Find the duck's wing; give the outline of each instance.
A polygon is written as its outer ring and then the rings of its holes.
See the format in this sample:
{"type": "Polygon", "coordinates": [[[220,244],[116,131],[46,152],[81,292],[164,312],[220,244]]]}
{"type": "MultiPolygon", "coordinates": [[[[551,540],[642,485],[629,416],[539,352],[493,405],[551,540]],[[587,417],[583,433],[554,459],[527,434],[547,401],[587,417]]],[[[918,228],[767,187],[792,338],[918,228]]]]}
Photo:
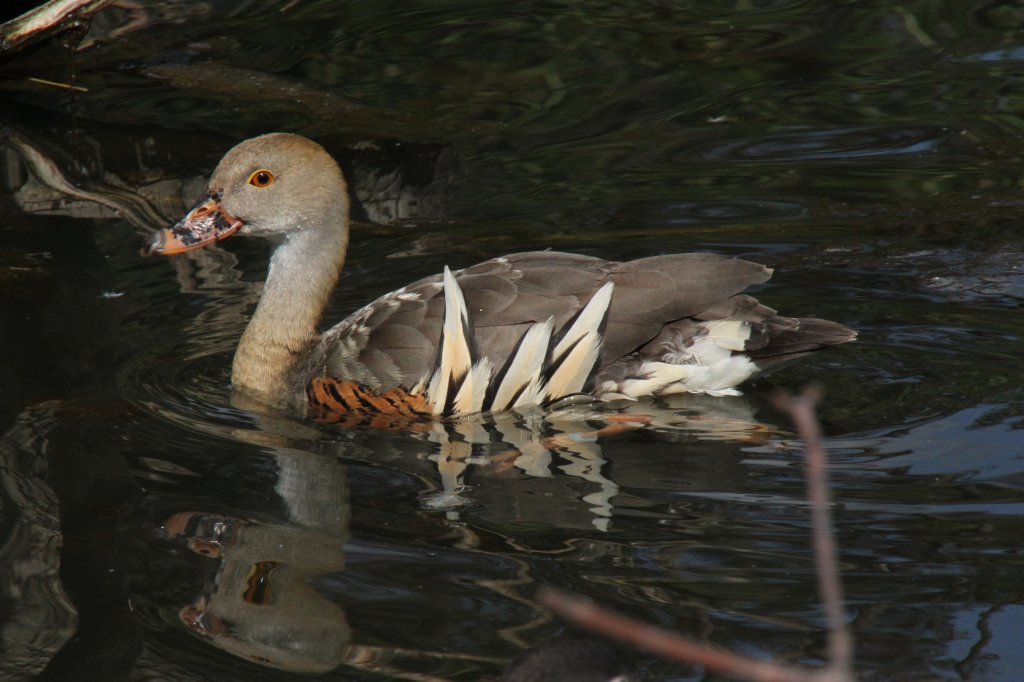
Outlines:
{"type": "MultiPolygon", "coordinates": [[[[471,331],[469,342],[476,359],[487,359],[499,374],[517,354],[528,332],[534,328],[532,339],[544,338],[538,325],[551,320],[550,346],[554,348],[595,293],[610,281],[613,285],[608,313],[597,318],[595,332],[601,335],[600,357],[593,368],[608,365],[654,340],[669,322],[700,315],[750,286],[768,280],[772,271],[758,264],[714,254],[677,254],[618,263],[580,255],[546,251],[518,254],[490,260],[455,273],[455,279],[463,295],[471,331]]],[[[428,277],[382,297],[359,310],[325,333],[311,360],[309,376],[332,375],[382,392],[397,386],[412,387],[435,371],[445,315],[444,279],[439,275],[428,277]]]]}
{"type": "MultiPolygon", "coordinates": [[[[489,260],[453,274],[464,297],[473,336],[474,352],[500,366],[530,326],[551,317],[562,323],[574,314],[607,277],[605,260],[551,252],[541,252],[489,260]]],[[[313,359],[312,376],[323,374],[357,382],[376,390],[384,390],[401,385],[410,388],[434,371],[444,322],[445,307],[443,278],[441,274],[425,278],[383,296],[355,312],[324,334],[313,359]]]]}

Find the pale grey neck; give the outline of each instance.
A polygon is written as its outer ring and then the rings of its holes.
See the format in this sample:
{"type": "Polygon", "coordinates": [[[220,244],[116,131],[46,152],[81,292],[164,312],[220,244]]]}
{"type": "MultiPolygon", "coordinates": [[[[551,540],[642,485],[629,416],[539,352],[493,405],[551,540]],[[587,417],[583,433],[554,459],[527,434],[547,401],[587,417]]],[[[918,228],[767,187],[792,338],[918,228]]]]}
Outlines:
{"type": "Polygon", "coordinates": [[[264,289],[259,303],[237,349],[233,364],[232,381],[235,388],[258,396],[260,400],[272,405],[286,406],[295,402],[295,394],[304,391],[305,377],[295,377],[295,367],[318,336],[317,327],[327,300],[334,288],[347,252],[347,229],[313,223],[300,231],[289,233],[273,252],[264,289]]]}

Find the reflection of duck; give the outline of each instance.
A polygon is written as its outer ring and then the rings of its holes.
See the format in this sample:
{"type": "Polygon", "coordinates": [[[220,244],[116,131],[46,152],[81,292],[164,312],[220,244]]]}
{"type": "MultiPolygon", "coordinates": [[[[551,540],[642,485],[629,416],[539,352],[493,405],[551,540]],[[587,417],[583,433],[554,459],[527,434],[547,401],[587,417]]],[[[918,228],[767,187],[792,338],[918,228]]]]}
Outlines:
{"type": "Polygon", "coordinates": [[[155,236],[149,251],[171,254],[202,246],[235,233],[266,237],[276,242],[263,296],[236,350],[232,378],[236,390],[256,401],[278,407],[303,408],[320,417],[366,411],[404,416],[453,415],[541,404],[585,391],[603,399],[691,392],[724,395],[763,367],[854,338],[853,330],[825,320],[785,318],[740,291],[768,279],[772,271],[755,263],[712,254],[676,254],[619,263],[578,255],[550,252],[523,253],[490,260],[459,272],[429,277],[377,299],[320,336],[315,329],[348,251],[348,205],[345,181],[335,161],[318,145],[297,135],[270,134],[243,142],[227,153],[213,174],[209,191],[181,222],[155,236]]]}
{"type": "Polygon", "coordinates": [[[167,537],[185,537],[191,551],[218,560],[219,567],[206,592],[179,610],[179,617],[184,624],[222,650],[263,665],[295,672],[324,672],[334,669],[344,661],[352,635],[344,612],[339,606],[321,596],[306,580],[311,576],[342,569],[344,562],[342,544],[346,538],[344,529],[311,528],[293,524],[274,524],[224,515],[189,511],[171,515],[163,524],[167,537]]]}

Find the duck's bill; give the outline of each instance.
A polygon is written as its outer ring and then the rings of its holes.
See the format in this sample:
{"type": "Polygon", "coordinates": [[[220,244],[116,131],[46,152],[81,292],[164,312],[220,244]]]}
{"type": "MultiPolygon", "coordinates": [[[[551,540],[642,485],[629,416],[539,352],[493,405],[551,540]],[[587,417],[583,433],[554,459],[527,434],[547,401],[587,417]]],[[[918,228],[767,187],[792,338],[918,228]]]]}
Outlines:
{"type": "Polygon", "coordinates": [[[168,255],[180,253],[200,248],[230,236],[242,227],[243,222],[227,212],[221,204],[221,191],[211,191],[202,197],[190,211],[177,223],[171,227],[157,231],[150,243],[142,250],[145,255],[159,254],[168,255]]]}

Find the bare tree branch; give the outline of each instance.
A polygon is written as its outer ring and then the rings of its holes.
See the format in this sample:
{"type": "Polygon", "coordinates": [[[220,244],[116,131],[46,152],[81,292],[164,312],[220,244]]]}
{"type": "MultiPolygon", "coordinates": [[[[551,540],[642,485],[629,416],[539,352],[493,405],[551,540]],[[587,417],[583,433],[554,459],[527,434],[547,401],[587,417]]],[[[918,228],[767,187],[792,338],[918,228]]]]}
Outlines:
{"type": "Polygon", "coordinates": [[[1,25],[0,26],[0,53],[13,51],[27,41],[36,37],[40,37],[61,28],[65,24],[97,11],[111,2],[111,0],[51,0],[1,25]]]}

